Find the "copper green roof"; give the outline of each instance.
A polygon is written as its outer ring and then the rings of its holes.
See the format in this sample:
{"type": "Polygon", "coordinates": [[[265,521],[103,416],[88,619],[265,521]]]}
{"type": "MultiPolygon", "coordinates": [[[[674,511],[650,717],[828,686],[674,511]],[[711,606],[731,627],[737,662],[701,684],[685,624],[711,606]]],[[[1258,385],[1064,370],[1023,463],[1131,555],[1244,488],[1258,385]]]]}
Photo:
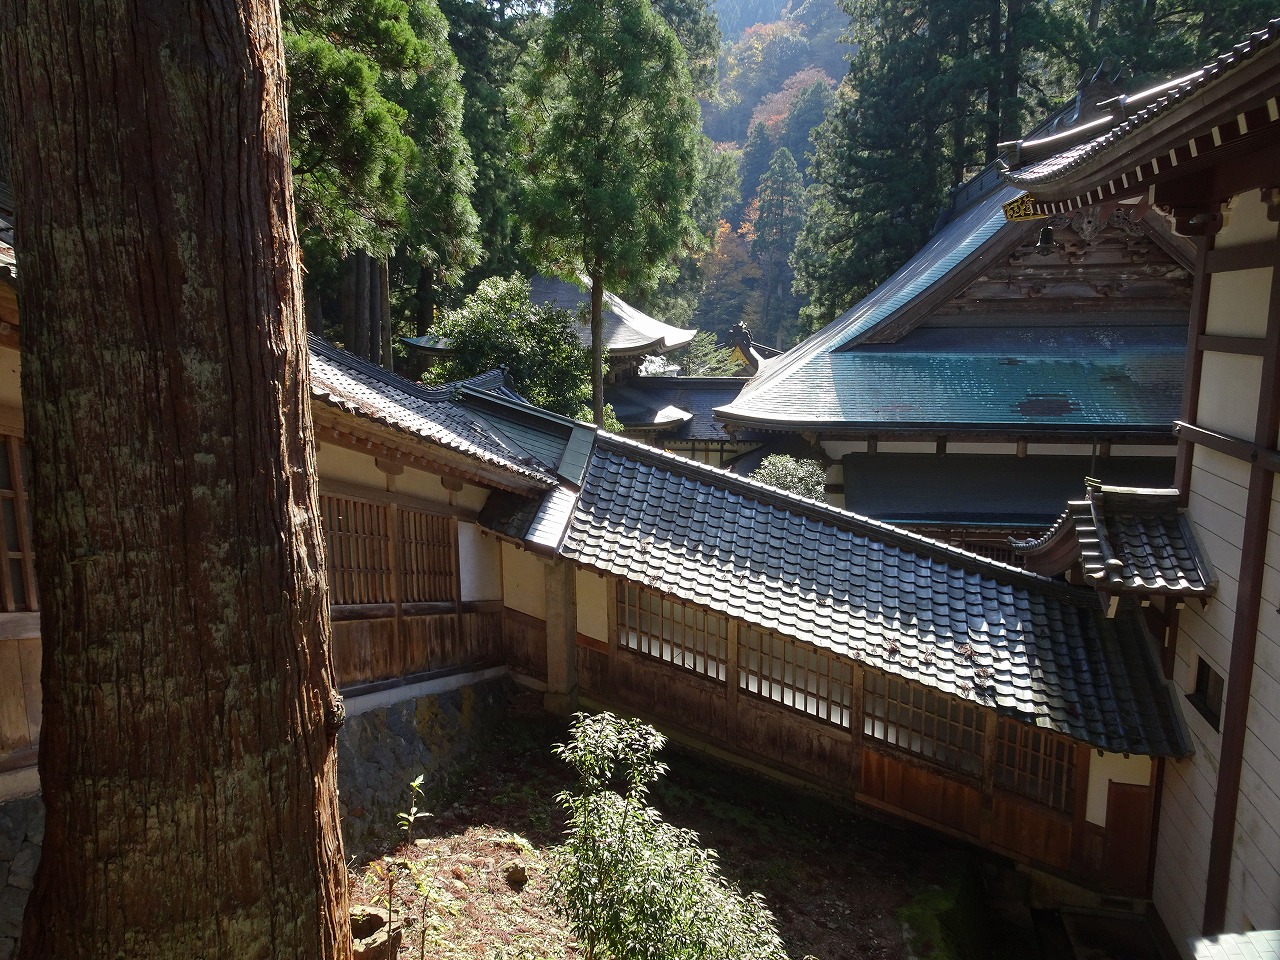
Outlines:
{"type": "Polygon", "coordinates": [[[717,416],[732,424],[780,430],[1008,430],[1026,433],[1117,432],[1167,434],[1180,409],[1186,316],[1177,310],[1088,315],[1069,310],[1037,315],[1031,301],[1022,315],[975,313],[948,325],[923,323],[889,342],[873,342],[899,316],[1003,258],[1035,225],[1006,222],[1001,205],[1021,192],[1005,186],[978,200],[944,227],[892,277],[828,327],[764,367],[734,401],[717,409],[717,416]]]}

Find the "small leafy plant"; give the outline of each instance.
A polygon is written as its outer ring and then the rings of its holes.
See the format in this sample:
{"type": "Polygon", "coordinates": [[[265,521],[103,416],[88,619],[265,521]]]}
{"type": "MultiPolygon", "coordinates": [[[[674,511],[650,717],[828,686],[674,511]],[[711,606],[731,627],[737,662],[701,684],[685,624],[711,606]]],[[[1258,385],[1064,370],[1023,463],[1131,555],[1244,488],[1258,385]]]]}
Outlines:
{"type": "Polygon", "coordinates": [[[786,960],[773,916],[758,893],[744,894],[720,875],[715,851],[701,848],[696,833],[667,824],[658,812],[645,803],[651,784],[666,772],[666,766],[655,759],[666,739],[649,725],[605,712],[598,715],[575,714],[569,741],[554,749],[576,771],[580,790],[562,792],[558,798],[569,814],[566,842],[556,854],[552,895],[589,960],[611,957],[617,960],[786,960]]]}

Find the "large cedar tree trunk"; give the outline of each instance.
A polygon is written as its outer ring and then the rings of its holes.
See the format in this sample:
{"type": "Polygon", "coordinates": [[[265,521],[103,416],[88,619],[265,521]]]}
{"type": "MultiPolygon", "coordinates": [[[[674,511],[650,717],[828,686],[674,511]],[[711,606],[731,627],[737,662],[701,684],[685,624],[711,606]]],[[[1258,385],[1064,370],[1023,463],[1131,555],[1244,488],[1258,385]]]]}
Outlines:
{"type": "Polygon", "coordinates": [[[35,528],[42,609],[44,718],[39,770],[48,815],[43,852],[23,931],[21,957],[349,957],[350,943],[335,781],[334,739],[341,717],[328,655],[329,631],[286,128],[284,62],[275,3],[270,0],[5,0],[0,6],[0,68],[13,136],[26,427],[34,465],[35,528]]]}

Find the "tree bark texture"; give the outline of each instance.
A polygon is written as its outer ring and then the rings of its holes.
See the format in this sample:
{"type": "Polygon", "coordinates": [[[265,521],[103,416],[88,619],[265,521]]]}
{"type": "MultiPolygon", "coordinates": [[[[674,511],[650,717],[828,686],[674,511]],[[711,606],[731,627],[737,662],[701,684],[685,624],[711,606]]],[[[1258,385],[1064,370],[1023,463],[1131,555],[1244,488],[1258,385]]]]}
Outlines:
{"type": "Polygon", "coordinates": [[[333,687],[296,232],[292,212],[283,57],[276,4],[267,0],[6,0],[0,7],[0,67],[12,126],[26,426],[34,467],[34,514],[42,608],[44,721],[39,767],[47,814],[43,853],[23,930],[21,957],[350,957],[345,870],[338,826],[334,741],[342,709],[333,687]]]}
{"type": "Polygon", "coordinates": [[[379,306],[381,322],[381,357],[382,365],[385,369],[394,372],[394,334],[390,308],[389,261],[385,258],[379,262],[379,306]]]}

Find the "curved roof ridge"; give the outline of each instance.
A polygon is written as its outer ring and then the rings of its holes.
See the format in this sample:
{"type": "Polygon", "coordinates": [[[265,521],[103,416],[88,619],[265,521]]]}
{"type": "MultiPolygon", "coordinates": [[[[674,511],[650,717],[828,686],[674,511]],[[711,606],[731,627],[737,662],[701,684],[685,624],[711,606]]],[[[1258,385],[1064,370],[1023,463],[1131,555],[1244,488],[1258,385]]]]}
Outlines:
{"type": "Polygon", "coordinates": [[[1007,222],[1001,204],[1021,193],[1021,189],[1005,186],[976,203],[947,224],[887,280],[830,324],[788,352],[768,362],[746,385],[733,403],[716,410],[731,420],[740,405],[785,379],[817,357],[831,352],[890,318],[909,305],[961,262],[982,248],[1007,222]]]}

